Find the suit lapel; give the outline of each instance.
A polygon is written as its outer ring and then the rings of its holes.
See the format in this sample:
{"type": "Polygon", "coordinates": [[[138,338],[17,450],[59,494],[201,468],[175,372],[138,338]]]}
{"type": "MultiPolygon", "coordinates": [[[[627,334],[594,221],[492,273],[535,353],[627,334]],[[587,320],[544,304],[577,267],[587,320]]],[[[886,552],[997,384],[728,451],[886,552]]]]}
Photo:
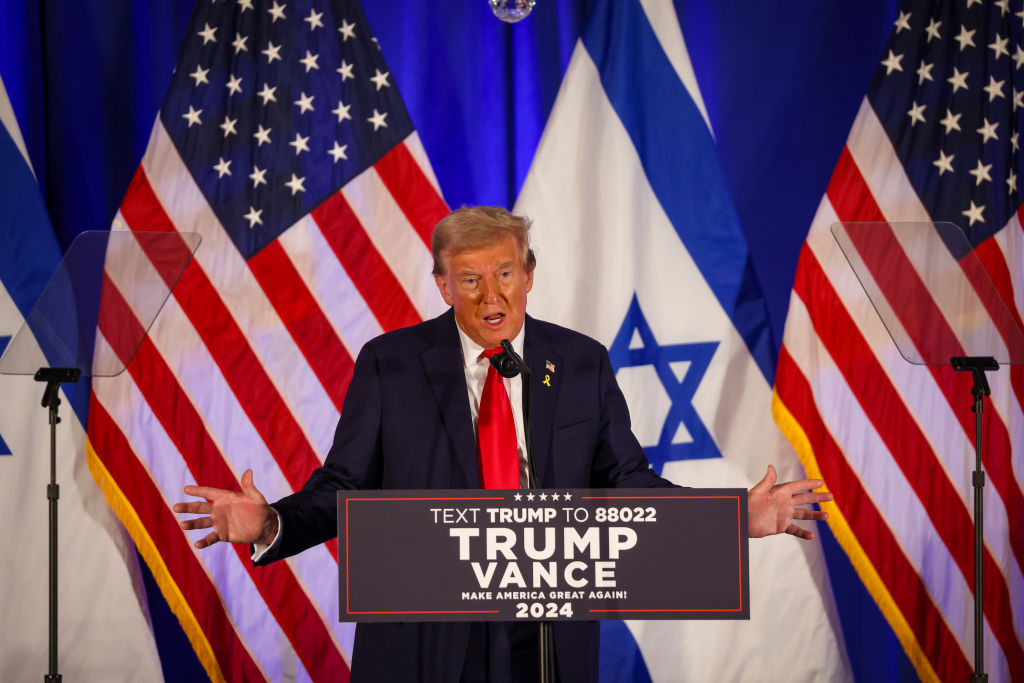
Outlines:
{"type": "Polygon", "coordinates": [[[556,372],[549,370],[549,363],[557,370],[562,366],[561,358],[541,329],[531,317],[527,316],[524,352],[525,360],[533,374],[531,381],[531,414],[535,467],[541,487],[549,487],[553,485],[553,473],[549,473],[553,425],[560,387],[556,372]]]}
{"type": "Polygon", "coordinates": [[[424,370],[438,406],[447,432],[465,476],[466,485],[471,488],[479,487],[479,475],[476,454],[476,442],[472,427],[472,420],[466,383],[463,356],[453,312],[450,308],[447,313],[435,319],[428,333],[428,346],[420,355],[424,370]]]}

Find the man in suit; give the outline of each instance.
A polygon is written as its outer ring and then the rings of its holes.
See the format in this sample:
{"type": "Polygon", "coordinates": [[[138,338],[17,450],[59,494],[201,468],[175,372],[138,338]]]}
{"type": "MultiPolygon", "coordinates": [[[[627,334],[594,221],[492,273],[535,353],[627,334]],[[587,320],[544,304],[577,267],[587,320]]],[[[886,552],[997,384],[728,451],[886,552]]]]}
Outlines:
{"type": "MultiPolygon", "coordinates": [[[[528,240],[529,220],[493,206],[457,209],[436,226],[433,237],[434,277],[441,296],[451,308],[438,318],[388,333],[368,342],[359,353],[331,451],[301,490],[269,506],[253,484],[251,470],[242,475],[242,493],[197,486],[186,487],[185,492],[208,501],[176,504],[175,511],[208,515],[181,523],[182,529],[214,528],[195,545],[201,549],[219,541],[253,543],[257,565],[287,557],[335,536],[337,489],[510,488],[528,484],[527,439],[523,423],[523,378],[501,379],[490,367],[487,353],[508,339],[530,368],[552,370],[532,375],[531,433],[537,479],[543,488],[669,487],[674,484],[654,474],[631,430],[628,411],[604,347],[582,334],[526,316],[526,299],[532,287],[535,259],[528,240]]],[[[537,676],[536,624],[400,623],[359,625],[356,632],[352,674],[354,681],[482,681],[501,683],[529,680],[537,676]]],[[[815,479],[776,485],[773,467],[749,495],[749,532],[752,537],[787,532],[809,539],[814,534],[792,523],[794,519],[824,519],[823,513],[797,506],[831,499],[830,494],[806,492],[823,484],[815,479]]],[[[564,682],[597,680],[599,630],[596,622],[566,622],[553,624],[558,678],[564,682]]]]}

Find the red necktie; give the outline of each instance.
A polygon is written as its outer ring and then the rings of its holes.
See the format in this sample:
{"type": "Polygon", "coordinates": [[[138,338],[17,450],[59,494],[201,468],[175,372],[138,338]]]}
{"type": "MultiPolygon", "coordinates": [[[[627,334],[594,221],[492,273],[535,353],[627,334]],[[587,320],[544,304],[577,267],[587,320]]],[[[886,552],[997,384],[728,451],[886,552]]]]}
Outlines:
{"type": "MultiPolygon", "coordinates": [[[[482,487],[486,489],[513,489],[520,487],[518,450],[514,420],[510,401],[502,378],[493,366],[489,366],[487,375],[481,398],[478,419],[478,463],[482,487]]],[[[502,350],[498,347],[484,351],[482,355],[488,359],[502,350]]]]}

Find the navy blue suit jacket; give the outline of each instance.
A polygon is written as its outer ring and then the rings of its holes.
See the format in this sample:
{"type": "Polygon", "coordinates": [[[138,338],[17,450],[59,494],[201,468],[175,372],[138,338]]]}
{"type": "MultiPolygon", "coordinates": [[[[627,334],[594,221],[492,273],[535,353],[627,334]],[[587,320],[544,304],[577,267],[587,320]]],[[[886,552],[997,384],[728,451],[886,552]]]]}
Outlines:
{"type": "MultiPolygon", "coordinates": [[[[442,489],[479,488],[476,448],[460,341],[452,309],[437,318],[383,335],[367,343],[358,356],[333,443],[323,467],[316,470],[301,490],[273,504],[283,520],[279,543],[261,559],[260,564],[292,555],[336,536],[336,490],[341,489],[442,489]]],[[[630,428],[627,405],[618,387],[605,348],[585,335],[528,317],[525,324],[524,358],[532,372],[532,430],[536,473],[543,488],[666,487],[673,484],[655,475],[630,428]],[[553,363],[555,372],[544,370],[553,363]]],[[[466,654],[470,625],[466,623],[359,624],[354,647],[352,681],[458,681],[466,654]]],[[[595,622],[555,623],[553,628],[561,682],[596,681],[600,630],[595,622]]]]}

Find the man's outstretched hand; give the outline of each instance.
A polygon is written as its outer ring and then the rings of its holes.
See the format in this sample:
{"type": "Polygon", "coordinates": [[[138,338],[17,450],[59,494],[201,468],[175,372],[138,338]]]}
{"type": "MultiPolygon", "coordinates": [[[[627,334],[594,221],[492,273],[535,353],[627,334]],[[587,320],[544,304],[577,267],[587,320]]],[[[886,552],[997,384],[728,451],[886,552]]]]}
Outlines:
{"type": "Polygon", "coordinates": [[[212,532],[194,543],[196,548],[202,549],[221,541],[236,543],[260,543],[268,545],[275,539],[278,529],[278,518],[258,489],[253,485],[253,474],[251,469],[244,471],[241,480],[242,492],[192,485],[183,488],[186,495],[205,498],[206,502],[188,502],[176,503],[172,509],[177,513],[201,514],[206,516],[180,522],[181,529],[187,530],[213,528],[212,532]]]}
{"type": "Polygon", "coordinates": [[[750,538],[757,538],[782,533],[787,533],[808,540],[814,538],[814,533],[795,524],[792,520],[808,520],[821,521],[826,520],[828,516],[826,512],[798,506],[833,500],[832,494],[827,492],[816,493],[810,490],[822,487],[824,483],[818,479],[806,479],[776,485],[777,475],[774,466],[770,465],[764,478],[748,492],[748,530],[750,538]]]}

